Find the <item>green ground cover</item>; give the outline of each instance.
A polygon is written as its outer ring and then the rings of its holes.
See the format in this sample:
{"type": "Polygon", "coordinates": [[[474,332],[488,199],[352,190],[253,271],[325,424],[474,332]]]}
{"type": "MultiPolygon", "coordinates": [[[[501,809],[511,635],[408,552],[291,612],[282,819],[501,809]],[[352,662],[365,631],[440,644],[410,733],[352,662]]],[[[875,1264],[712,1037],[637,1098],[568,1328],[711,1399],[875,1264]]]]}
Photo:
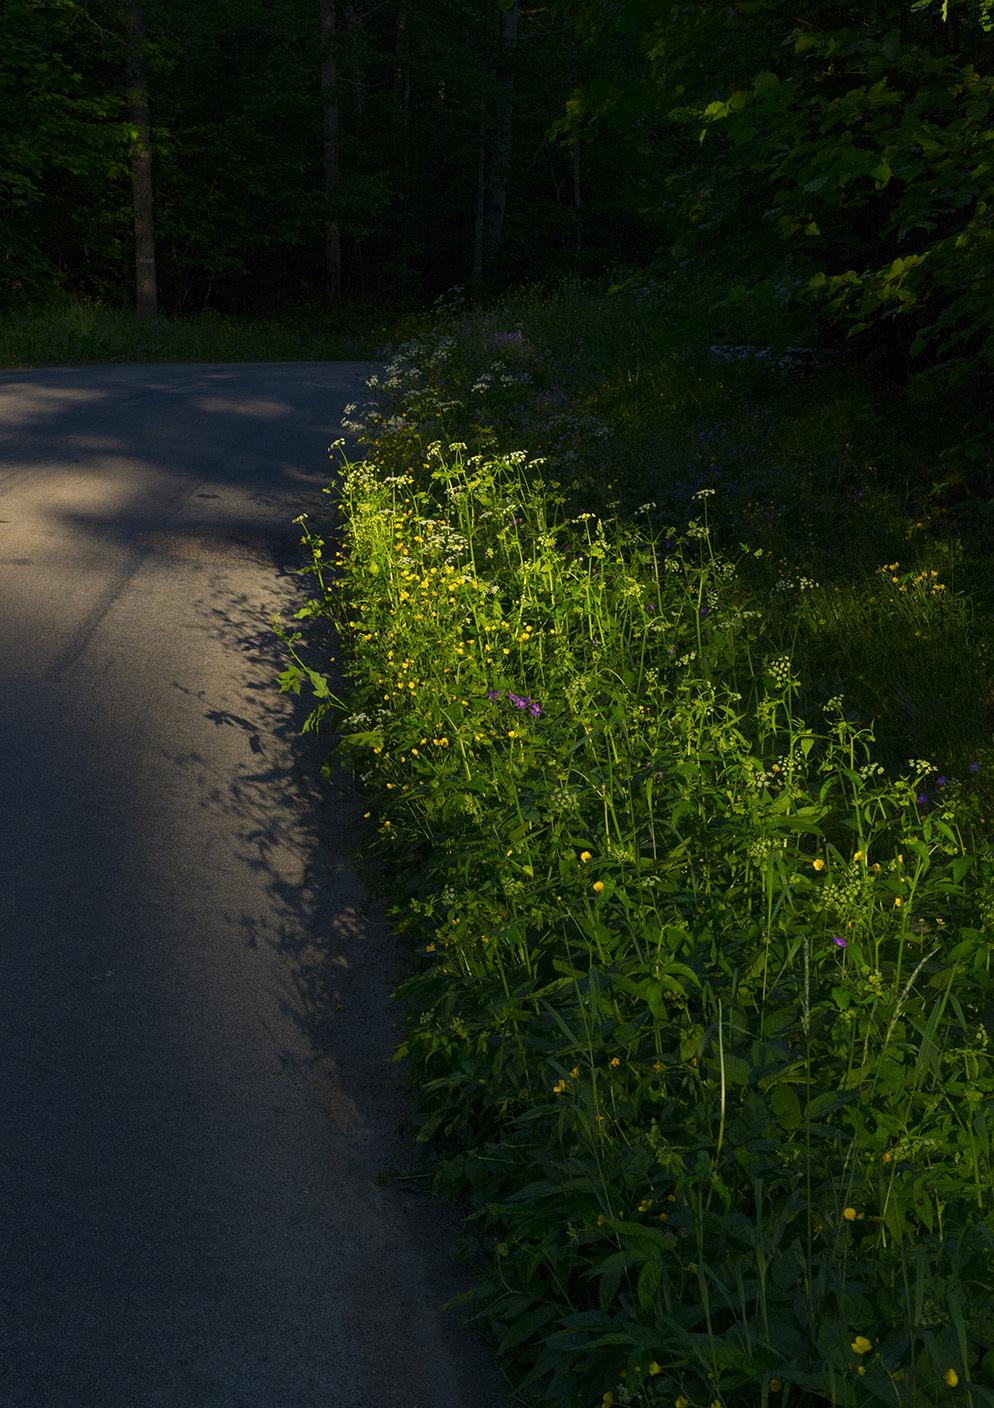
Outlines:
{"type": "Polygon", "coordinates": [[[378,357],[385,335],[374,316],[364,315],[359,322],[317,316],[241,319],[208,312],[196,317],[138,317],[135,313],[81,300],[67,300],[47,307],[6,312],[0,320],[0,367],[9,369],[72,365],[95,362],[258,361],[305,360],[366,360],[378,357]]]}
{"type": "Polygon", "coordinates": [[[273,623],[291,658],[279,687],[314,692],[308,729],[337,717],[334,757],[352,765],[370,801],[363,853],[382,869],[413,966],[399,990],[418,1139],[433,1150],[433,1189],[464,1205],[478,1278],[472,1312],[489,1328],[519,1402],[573,1408],[630,1404],[706,1408],[994,1405],[994,1223],[990,1035],[994,1024],[990,549],[975,481],[943,453],[941,417],[823,353],[789,352],[778,322],[708,306],[700,290],[629,287],[612,295],[575,287],[513,295],[483,310],[444,309],[413,326],[345,423],[364,455],[336,469],[334,530],[301,527],[315,592],[292,629],[273,623]],[[345,699],[332,694],[325,660],[332,633],[344,652],[345,699]]]}

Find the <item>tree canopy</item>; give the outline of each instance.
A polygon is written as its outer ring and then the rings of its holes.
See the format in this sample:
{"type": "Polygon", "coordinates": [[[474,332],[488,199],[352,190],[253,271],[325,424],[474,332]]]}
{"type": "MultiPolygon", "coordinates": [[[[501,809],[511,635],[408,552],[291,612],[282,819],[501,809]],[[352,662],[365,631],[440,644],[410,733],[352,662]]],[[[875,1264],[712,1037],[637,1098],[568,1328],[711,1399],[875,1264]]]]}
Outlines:
{"type": "Polygon", "coordinates": [[[0,296],[9,308],[61,292],[126,304],[134,299],[133,163],[137,131],[128,99],[129,17],[143,20],[159,296],[165,310],[262,312],[328,297],[329,231],[338,242],[342,275],[331,297],[425,299],[455,284],[495,285],[629,264],[677,274],[689,264],[706,265],[731,300],[766,299],[807,309],[829,336],[880,355],[899,371],[955,380],[988,373],[994,352],[991,227],[994,120],[994,0],[872,0],[860,7],[815,0],[802,10],[779,0],[555,0],[526,6],[518,0],[433,0],[216,0],[8,0],[7,40],[0,58],[0,296]]]}

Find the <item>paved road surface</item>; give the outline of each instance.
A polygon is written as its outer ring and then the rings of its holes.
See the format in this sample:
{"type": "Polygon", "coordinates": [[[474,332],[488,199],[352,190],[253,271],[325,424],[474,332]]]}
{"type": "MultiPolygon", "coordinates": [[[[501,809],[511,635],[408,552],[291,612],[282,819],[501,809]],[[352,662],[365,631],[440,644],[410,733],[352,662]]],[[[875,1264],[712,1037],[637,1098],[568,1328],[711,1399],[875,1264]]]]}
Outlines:
{"type": "Polygon", "coordinates": [[[388,994],[402,970],[382,912],[350,868],[351,827],[362,801],[315,778],[327,744],[296,735],[306,705],[277,695],[272,676],[283,667],[266,622],[306,590],[293,516],[306,509],[328,521],[328,454],[345,401],[363,396],[368,364],[119,365],[0,374],[0,1406],[16,1408],[494,1408],[499,1375],[480,1341],[437,1307],[472,1277],[445,1254],[462,1229],[453,1209],[376,1176],[410,1161],[401,1068],[387,1059],[400,1037],[388,994]]]}

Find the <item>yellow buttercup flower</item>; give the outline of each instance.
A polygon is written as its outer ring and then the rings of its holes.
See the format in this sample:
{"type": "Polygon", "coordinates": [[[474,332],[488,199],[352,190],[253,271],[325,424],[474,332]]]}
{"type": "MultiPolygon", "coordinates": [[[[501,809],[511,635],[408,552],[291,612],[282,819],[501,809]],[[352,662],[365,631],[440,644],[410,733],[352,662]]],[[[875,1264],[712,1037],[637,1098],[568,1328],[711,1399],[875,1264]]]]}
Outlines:
{"type": "Polygon", "coordinates": [[[854,856],[854,861],[859,861],[864,858],[865,853],[861,850],[858,850],[854,856]]]}
{"type": "Polygon", "coordinates": [[[813,868],[817,871],[821,871],[825,866],[825,861],[820,858],[816,858],[812,863],[813,868]]]}
{"type": "Polygon", "coordinates": [[[614,1392],[608,1391],[603,1395],[602,1402],[602,1408],[613,1408],[615,1401],[613,1393],[614,1392]]]}
{"type": "Polygon", "coordinates": [[[851,1206],[847,1206],[843,1211],[843,1217],[847,1220],[852,1221],[857,1219],[857,1212],[855,1208],[851,1206]]]}
{"type": "Polygon", "coordinates": [[[689,1408],[689,1401],[685,1396],[681,1395],[675,1400],[675,1408],[689,1408]]]}
{"type": "Polygon", "coordinates": [[[769,1385],[771,1391],[778,1392],[782,1388],[782,1384],[779,1378],[772,1378],[769,1385]]]}
{"type": "Polygon", "coordinates": [[[596,893],[600,893],[604,889],[604,885],[602,881],[598,881],[593,884],[593,889],[596,893]]]}
{"type": "Polygon", "coordinates": [[[584,850],[586,851],[581,852],[580,858],[581,862],[586,863],[592,858],[592,854],[588,851],[584,850]]]}
{"type": "Polygon", "coordinates": [[[959,1381],[959,1376],[954,1368],[948,1368],[944,1376],[944,1381],[947,1386],[952,1387],[956,1387],[959,1381]]]}
{"type": "Polygon", "coordinates": [[[855,1353],[860,1354],[868,1353],[872,1348],[872,1342],[867,1338],[861,1335],[857,1335],[851,1345],[851,1347],[855,1353]]]}
{"type": "Polygon", "coordinates": [[[611,1058],[610,1065],[612,1067],[617,1067],[621,1065],[620,1058],[616,1057],[611,1058]]]}
{"type": "Polygon", "coordinates": [[[894,904],[895,907],[902,907],[903,902],[901,897],[895,897],[894,904]]]}
{"type": "Polygon", "coordinates": [[[554,1094],[561,1095],[566,1090],[565,1081],[559,1080],[552,1088],[554,1094]]]}
{"type": "Polygon", "coordinates": [[[569,1073],[570,1077],[575,1079],[579,1077],[580,1073],[580,1068],[575,1066],[571,1069],[569,1073]]]}
{"type": "Polygon", "coordinates": [[[662,1372],[661,1366],[654,1360],[649,1363],[648,1370],[649,1374],[655,1376],[662,1372]]]}

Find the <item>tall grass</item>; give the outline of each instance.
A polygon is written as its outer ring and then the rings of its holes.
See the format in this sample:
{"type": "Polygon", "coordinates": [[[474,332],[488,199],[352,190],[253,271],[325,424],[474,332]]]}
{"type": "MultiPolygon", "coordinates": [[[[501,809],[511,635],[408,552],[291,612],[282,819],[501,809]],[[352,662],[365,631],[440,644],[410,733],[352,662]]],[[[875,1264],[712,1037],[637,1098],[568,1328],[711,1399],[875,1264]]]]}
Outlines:
{"type": "Polygon", "coordinates": [[[242,320],[208,312],[192,318],[139,318],[135,313],[88,302],[69,300],[46,308],[22,311],[10,310],[0,316],[0,367],[21,368],[107,362],[179,361],[362,360],[377,356],[384,336],[367,325],[356,328],[343,319],[292,317],[242,320]]]}
{"type": "Polygon", "coordinates": [[[279,685],[318,696],[307,726],[344,709],[337,751],[354,765],[370,798],[368,848],[392,879],[396,929],[414,945],[418,965],[400,989],[418,1138],[436,1150],[434,1189],[463,1201],[485,1260],[473,1298],[523,1402],[569,1408],[617,1404],[719,1407],[994,1404],[994,1169],[991,1150],[994,877],[985,787],[992,750],[948,761],[974,737],[967,718],[940,760],[910,753],[897,768],[879,761],[873,723],[855,719],[842,687],[818,701],[798,648],[811,615],[842,633],[873,591],[879,640],[912,626],[939,645],[971,640],[971,607],[934,568],[893,569],[845,592],[763,574],[770,546],[721,541],[716,485],[691,488],[685,524],[651,500],[618,514],[580,506],[598,463],[616,448],[609,416],[577,404],[592,388],[562,392],[586,422],[576,440],[558,419],[547,372],[521,329],[481,326],[423,336],[399,352],[359,421],[367,458],[338,472],[341,538],[331,562],[323,538],[301,519],[316,594],[298,617],[331,625],[346,646],[348,698],[340,701],[303,653],[303,630],[273,626],[292,657],[279,685]],[[500,445],[528,415],[547,462],[500,445]],[[475,424],[476,454],[446,432],[475,424]]]}

